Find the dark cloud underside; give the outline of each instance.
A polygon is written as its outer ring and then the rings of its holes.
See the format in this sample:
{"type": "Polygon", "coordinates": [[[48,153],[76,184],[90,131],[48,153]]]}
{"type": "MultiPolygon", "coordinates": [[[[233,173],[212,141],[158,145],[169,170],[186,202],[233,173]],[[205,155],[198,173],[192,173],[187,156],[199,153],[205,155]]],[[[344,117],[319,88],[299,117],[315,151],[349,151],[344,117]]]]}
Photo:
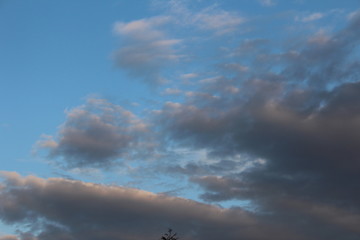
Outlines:
{"type": "MultiPolygon", "coordinates": [[[[225,237],[227,239],[263,239],[268,235],[277,235],[276,239],[288,239],[293,235],[289,229],[283,229],[280,225],[272,224],[265,226],[263,221],[251,213],[240,209],[223,209],[213,206],[185,199],[158,195],[139,190],[113,186],[100,185],[56,178],[48,179],[43,179],[35,177],[22,177],[14,173],[3,173],[6,180],[0,195],[0,217],[2,221],[11,224],[30,224],[31,231],[27,235],[32,234],[35,239],[40,240],[59,239],[95,240],[106,239],[158,239],[166,227],[175,227],[183,239],[217,239],[225,237]],[[261,227],[262,231],[258,231],[261,227]]],[[[300,236],[292,239],[305,239],[300,236]]]]}
{"type": "Polygon", "coordinates": [[[357,185],[360,181],[360,82],[358,53],[360,40],[360,14],[355,13],[344,28],[325,37],[317,35],[310,37],[285,53],[271,53],[264,50],[265,43],[249,45],[249,41],[237,49],[233,55],[240,56],[249,47],[253,48],[251,58],[254,64],[252,73],[238,73],[232,78],[224,76],[204,81],[199,91],[204,94],[189,97],[187,101],[182,103],[167,103],[157,118],[164,127],[164,133],[180,145],[195,149],[206,149],[212,157],[230,159],[240,154],[246,158],[263,159],[264,163],[237,174],[212,171],[213,164],[204,165],[190,164],[172,169],[194,176],[192,180],[204,189],[203,199],[209,201],[219,201],[235,199],[250,200],[257,206],[258,211],[266,213],[274,222],[278,221],[300,229],[316,239],[357,239],[360,233],[357,227],[360,223],[360,194],[357,185]],[[198,165],[202,171],[188,171],[195,170],[198,165]],[[219,173],[222,177],[210,175],[219,173]],[[260,68],[255,64],[263,64],[260,68]]]}

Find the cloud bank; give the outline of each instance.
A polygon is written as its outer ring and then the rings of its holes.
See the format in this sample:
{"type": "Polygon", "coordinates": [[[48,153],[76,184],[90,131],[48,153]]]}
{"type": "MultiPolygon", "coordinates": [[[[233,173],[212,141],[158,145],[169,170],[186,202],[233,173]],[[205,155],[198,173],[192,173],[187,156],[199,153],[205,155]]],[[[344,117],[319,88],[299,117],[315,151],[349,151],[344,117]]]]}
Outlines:
{"type": "MultiPolygon", "coordinates": [[[[2,221],[11,224],[21,224],[29,227],[31,231],[22,233],[21,240],[30,239],[38,240],[59,239],[97,240],[104,239],[142,239],[146,238],[155,239],[159,238],[164,229],[173,225],[181,235],[182,239],[218,239],[222,237],[229,239],[263,239],[268,235],[276,235],[278,239],[289,239],[291,233],[287,230],[281,230],[279,226],[274,225],[270,227],[265,225],[251,213],[240,209],[225,209],[185,199],[154,194],[140,190],[113,186],[101,185],[57,178],[44,179],[32,176],[23,177],[15,173],[5,172],[1,173],[5,179],[0,194],[0,217],[2,221]],[[263,231],[258,231],[259,227],[263,231]]],[[[18,239],[11,235],[2,239],[18,239]]]]}

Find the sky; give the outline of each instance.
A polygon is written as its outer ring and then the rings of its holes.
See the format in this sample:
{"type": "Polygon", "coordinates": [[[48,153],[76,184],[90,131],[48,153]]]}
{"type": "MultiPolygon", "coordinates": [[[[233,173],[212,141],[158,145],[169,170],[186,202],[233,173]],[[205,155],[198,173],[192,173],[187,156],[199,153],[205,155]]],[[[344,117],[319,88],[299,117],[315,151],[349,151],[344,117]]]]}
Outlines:
{"type": "Polygon", "coordinates": [[[105,1],[87,0],[61,1],[35,0],[0,0],[0,162],[0,240],[125,240],[158,239],[171,227],[182,240],[290,240],[356,240],[360,238],[360,69],[360,0],[308,0],[109,0],[105,1]]]}

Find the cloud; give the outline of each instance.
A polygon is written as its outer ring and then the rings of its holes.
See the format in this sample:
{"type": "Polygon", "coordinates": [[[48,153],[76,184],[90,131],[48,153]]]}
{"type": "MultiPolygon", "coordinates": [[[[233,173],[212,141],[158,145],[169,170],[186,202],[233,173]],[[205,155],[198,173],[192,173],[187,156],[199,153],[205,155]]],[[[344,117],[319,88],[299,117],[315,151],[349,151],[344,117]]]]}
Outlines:
{"type": "Polygon", "coordinates": [[[38,238],[34,237],[32,234],[19,232],[19,236],[14,235],[10,235],[0,236],[0,240],[38,240],[38,238]]]}
{"type": "Polygon", "coordinates": [[[131,239],[158,238],[165,229],[170,226],[176,230],[181,238],[186,240],[197,239],[218,239],[222,237],[229,239],[263,239],[269,236],[277,236],[273,239],[305,239],[300,237],[292,237],[291,231],[272,224],[265,226],[262,221],[253,214],[238,208],[226,209],[181,198],[155,194],[141,190],[114,186],[101,185],[57,178],[44,179],[32,176],[23,177],[15,173],[6,172],[1,174],[5,177],[4,185],[0,192],[0,219],[6,223],[24,227],[31,223],[31,230],[26,232],[27,235],[39,240],[52,239],[56,240],[71,239],[85,240],[116,239],[131,239]]]}
{"type": "Polygon", "coordinates": [[[190,9],[184,1],[154,1],[153,5],[166,9],[165,14],[160,15],[128,22],[117,22],[114,26],[114,31],[120,38],[120,48],[112,54],[115,62],[116,66],[128,73],[132,77],[139,78],[151,85],[155,85],[167,82],[166,73],[170,67],[190,59],[187,55],[183,54],[181,50],[187,47],[187,44],[197,38],[205,39],[204,36],[210,33],[212,37],[232,33],[237,31],[240,26],[247,20],[235,12],[227,11],[221,9],[216,5],[196,10],[190,9]],[[184,31],[193,35],[192,39],[183,39],[175,37],[168,37],[168,35],[181,35],[184,31]]]}
{"type": "Polygon", "coordinates": [[[14,235],[7,235],[3,236],[0,236],[0,240],[18,240],[18,238],[14,235]]]}
{"type": "Polygon", "coordinates": [[[164,90],[164,94],[169,95],[178,95],[182,93],[182,90],[181,90],[177,88],[167,88],[164,90]]]}
{"type": "Polygon", "coordinates": [[[318,20],[324,17],[324,14],[322,13],[316,12],[318,13],[313,13],[300,19],[298,19],[302,22],[311,22],[317,20],[318,20]]]}
{"type": "Polygon", "coordinates": [[[173,39],[167,38],[164,32],[158,29],[162,26],[170,22],[170,17],[160,16],[151,18],[138,20],[126,23],[124,22],[117,22],[114,27],[114,32],[121,37],[121,47],[115,52],[113,56],[117,66],[129,73],[132,76],[139,77],[150,84],[158,84],[163,82],[164,80],[161,74],[162,69],[166,66],[169,66],[169,63],[178,61],[181,57],[176,50],[176,46],[182,41],[179,39],[173,39]]]}
{"type": "Polygon", "coordinates": [[[248,67],[237,63],[227,63],[220,66],[228,70],[231,70],[235,72],[242,73],[246,72],[250,69],[248,67]]]}
{"type": "Polygon", "coordinates": [[[303,176],[303,182],[295,182],[291,183],[292,179],[296,180],[297,177],[288,176],[287,181],[277,179],[277,186],[274,186],[275,180],[261,183],[263,185],[252,185],[246,181],[250,179],[238,179],[231,177],[203,176],[205,177],[194,178],[193,181],[201,185],[206,191],[202,196],[203,199],[210,201],[221,201],[229,199],[256,199],[251,206],[259,211],[267,214],[263,217],[270,219],[275,223],[283,224],[294,229],[311,239],[328,239],[330,235],[332,239],[355,239],[359,236],[360,232],[357,226],[360,224],[360,213],[358,209],[339,204],[335,201],[331,202],[316,201],[310,200],[309,195],[298,195],[296,196],[289,194],[289,189],[285,191],[280,185],[286,185],[297,188],[292,190],[295,192],[303,189],[314,183],[310,177],[303,176]]]}
{"type": "Polygon", "coordinates": [[[185,73],[187,74],[183,74],[182,73],[181,78],[186,80],[198,77],[198,74],[194,73],[185,73]]]}
{"type": "Polygon", "coordinates": [[[203,188],[202,198],[207,201],[250,200],[257,213],[266,215],[275,222],[291,227],[312,239],[356,239],[360,233],[356,227],[360,222],[360,194],[354,190],[360,179],[360,136],[358,132],[360,112],[360,76],[358,54],[360,18],[354,15],[344,28],[332,33],[312,35],[297,41],[282,52],[272,51],[270,41],[244,40],[228,57],[232,64],[236,59],[242,67],[246,61],[247,71],[234,75],[224,67],[220,69],[217,76],[200,81],[198,90],[201,94],[188,94],[186,101],[166,103],[158,114],[156,119],[162,128],[163,134],[181,147],[196,150],[206,150],[209,154],[209,158],[218,158],[218,163],[209,162],[201,164],[191,163],[172,167],[178,172],[192,176],[191,180],[203,188]],[[228,161],[222,170],[212,170],[225,158],[237,167],[240,163],[235,158],[238,154],[250,160],[262,159],[262,161],[244,170],[233,171],[225,166],[232,166],[228,161]],[[239,89],[230,94],[229,89],[239,89]]]}
{"type": "Polygon", "coordinates": [[[311,36],[308,43],[304,44],[303,48],[295,54],[290,55],[286,59],[291,62],[284,71],[284,75],[291,80],[306,81],[310,82],[314,86],[319,87],[319,85],[330,84],[337,82],[350,81],[358,81],[359,71],[356,70],[359,62],[353,59],[352,55],[354,50],[356,49],[356,43],[360,40],[358,32],[359,22],[359,18],[355,18],[350,21],[346,27],[331,35],[325,36],[322,31],[316,33],[315,36],[311,36]],[[318,64],[318,66],[314,67],[314,63],[318,64]]]}
{"type": "Polygon", "coordinates": [[[50,158],[60,158],[68,168],[85,167],[95,167],[106,168],[112,165],[120,159],[132,159],[136,156],[138,158],[147,158],[151,156],[156,144],[150,133],[149,126],[132,113],[117,105],[111,103],[103,99],[95,99],[91,98],[87,100],[86,104],[75,108],[67,112],[67,118],[64,124],[61,124],[57,137],[47,136],[38,142],[37,146],[41,149],[48,149],[50,158]]]}
{"type": "Polygon", "coordinates": [[[158,5],[164,6],[171,16],[176,16],[174,19],[179,26],[189,27],[202,30],[209,31],[219,36],[226,34],[232,33],[237,30],[239,26],[246,22],[247,19],[235,12],[223,10],[216,4],[210,6],[205,8],[198,9],[194,9],[190,8],[190,4],[185,1],[172,0],[170,1],[158,1],[158,5]]]}
{"type": "Polygon", "coordinates": [[[259,0],[260,4],[263,6],[264,6],[268,7],[273,6],[277,4],[278,3],[273,0],[259,0]]]}
{"type": "Polygon", "coordinates": [[[359,18],[360,12],[360,10],[358,9],[354,11],[349,14],[348,15],[348,19],[351,21],[355,21],[359,18]]]}
{"type": "MultiPolygon", "coordinates": [[[[90,239],[118,238],[121,231],[123,240],[157,236],[161,229],[173,225],[185,234],[184,239],[295,239],[338,239],[351,240],[359,238],[360,212],[360,194],[355,190],[360,179],[360,135],[358,131],[360,114],[360,63],[358,59],[360,36],[360,16],[357,11],[350,15],[344,27],[333,32],[321,30],[306,36],[288,39],[279,44],[263,38],[243,39],[233,48],[222,48],[224,55],[217,55],[215,66],[206,74],[191,73],[180,75],[184,79],[191,79],[193,84],[185,87],[176,85],[164,91],[169,94],[183,93],[180,102],[166,102],[160,110],[154,110],[153,119],[142,120],[120,107],[103,100],[95,100],[68,112],[67,118],[56,137],[48,137],[39,145],[49,150],[51,157],[61,159],[68,167],[109,166],[124,159],[145,158],[158,151],[153,139],[152,126],[162,135],[163,149],[176,152],[158,165],[149,167],[148,171],[177,176],[181,174],[189,177],[190,183],[202,189],[201,200],[214,203],[234,200],[249,201],[248,211],[240,208],[224,209],[179,198],[173,198],[127,188],[104,186],[60,179],[45,180],[32,177],[10,177],[2,191],[2,220],[9,223],[41,222],[40,226],[34,236],[40,239],[50,239],[55,235],[65,239],[90,239]],[[205,154],[201,156],[194,154],[186,160],[179,149],[205,154]],[[135,225],[144,230],[139,236],[135,225]],[[76,217],[69,217],[76,210],[80,212],[76,217]],[[35,203],[44,203],[41,210],[35,203]],[[56,196],[48,198],[48,191],[56,196]],[[71,209],[62,212],[57,209],[71,209]]],[[[149,82],[158,82],[163,62],[170,60],[177,42],[167,38],[158,28],[175,19],[168,17],[157,17],[126,23],[118,23],[116,30],[125,40],[119,56],[133,58],[141,47],[131,48],[137,44],[157,50],[145,56],[156,56],[153,62],[146,57],[120,66],[150,77],[149,82]],[[159,49],[151,44],[159,41],[166,41],[159,49]]],[[[241,23],[234,14],[212,7],[195,13],[184,7],[174,11],[185,24],[219,35],[234,31],[241,23]],[[207,25],[214,16],[213,28],[207,25]],[[216,24],[220,18],[225,25],[216,24]]],[[[309,15],[302,20],[314,21],[321,15],[309,15]]]]}
{"type": "Polygon", "coordinates": [[[200,28],[214,31],[218,35],[222,35],[228,33],[234,32],[239,26],[246,21],[245,18],[238,16],[237,14],[222,10],[219,10],[215,8],[207,8],[193,15],[192,22],[200,28]]]}

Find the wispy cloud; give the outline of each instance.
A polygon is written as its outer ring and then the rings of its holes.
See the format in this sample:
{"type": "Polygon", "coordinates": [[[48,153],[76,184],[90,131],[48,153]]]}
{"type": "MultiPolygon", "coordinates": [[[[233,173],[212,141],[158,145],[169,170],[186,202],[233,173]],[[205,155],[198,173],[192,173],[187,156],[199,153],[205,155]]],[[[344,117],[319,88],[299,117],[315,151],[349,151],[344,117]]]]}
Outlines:
{"type": "Polygon", "coordinates": [[[263,6],[269,7],[272,6],[276,5],[278,3],[274,0],[259,0],[260,4],[263,6]]]}
{"type": "Polygon", "coordinates": [[[321,19],[325,16],[323,13],[317,12],[315,13],[313,13],[306,16],[300,17],[302,18],[298,17],[295,19],[302,22],[310,22],[315,21],[321,19]]]}
{"type": "Polygon", "coordinates": [[[161,6],[167,6],[167,11],[169,11],[169,15],[176,15],[175,21],[176,20],[178,24],[183,25],[194,27],[203,30],[211,31],[217,35],[221,35],[234,32],[242,24],[246,22],[246,18],[242,16],[235,12],[228,11],[221,9],[218,5],[214,5],[198,10],[194,10],[190,8],[186,1],[170,0],[172,1],[161,1],[161,6]]]}
{"type": "Polygon", "coordinates": [[[198,77],[198,74],[194,73],[185,73],[187,74],[182,74],[181,77],[183,79],[189,79],[198,77]]]}
{"type": "Polygon", "coordinates": [[[239,25],[245,22],[245,18],[241,17],[237,14],[222,10],[220,10],[210,7],[212,8],[207,8],[198,13],[194,14],[192,17],[192,22],[200,28],[214,31],[216,34],[220,35],[233,32],[239,27],[239,25]]]}
{"type": "Polygon", "coordinates": [[[167,95],[178,95],[182,93],[182,90],[181,90],[177,88],[166,88],[163,93],[167,95]]]}
{"type": "Polygon", "coordinates": [[[161,71],[163,67],[168,66],[169,63],[178,61],[181,57],[176,51],[174,47],[182,41],[179,39],[175,39],[167,38],[165,33],[158,28],[170,21],[170,17],[154,17],[152,18],[138,20],[126,23],[124,22],[117,22],[114,27],[114,32],[121,37],[121,47],[113,54],[117,66],[126,71],[132,76],[140,78],[151,84],[158,84],[164,81],[161,71]]]}

